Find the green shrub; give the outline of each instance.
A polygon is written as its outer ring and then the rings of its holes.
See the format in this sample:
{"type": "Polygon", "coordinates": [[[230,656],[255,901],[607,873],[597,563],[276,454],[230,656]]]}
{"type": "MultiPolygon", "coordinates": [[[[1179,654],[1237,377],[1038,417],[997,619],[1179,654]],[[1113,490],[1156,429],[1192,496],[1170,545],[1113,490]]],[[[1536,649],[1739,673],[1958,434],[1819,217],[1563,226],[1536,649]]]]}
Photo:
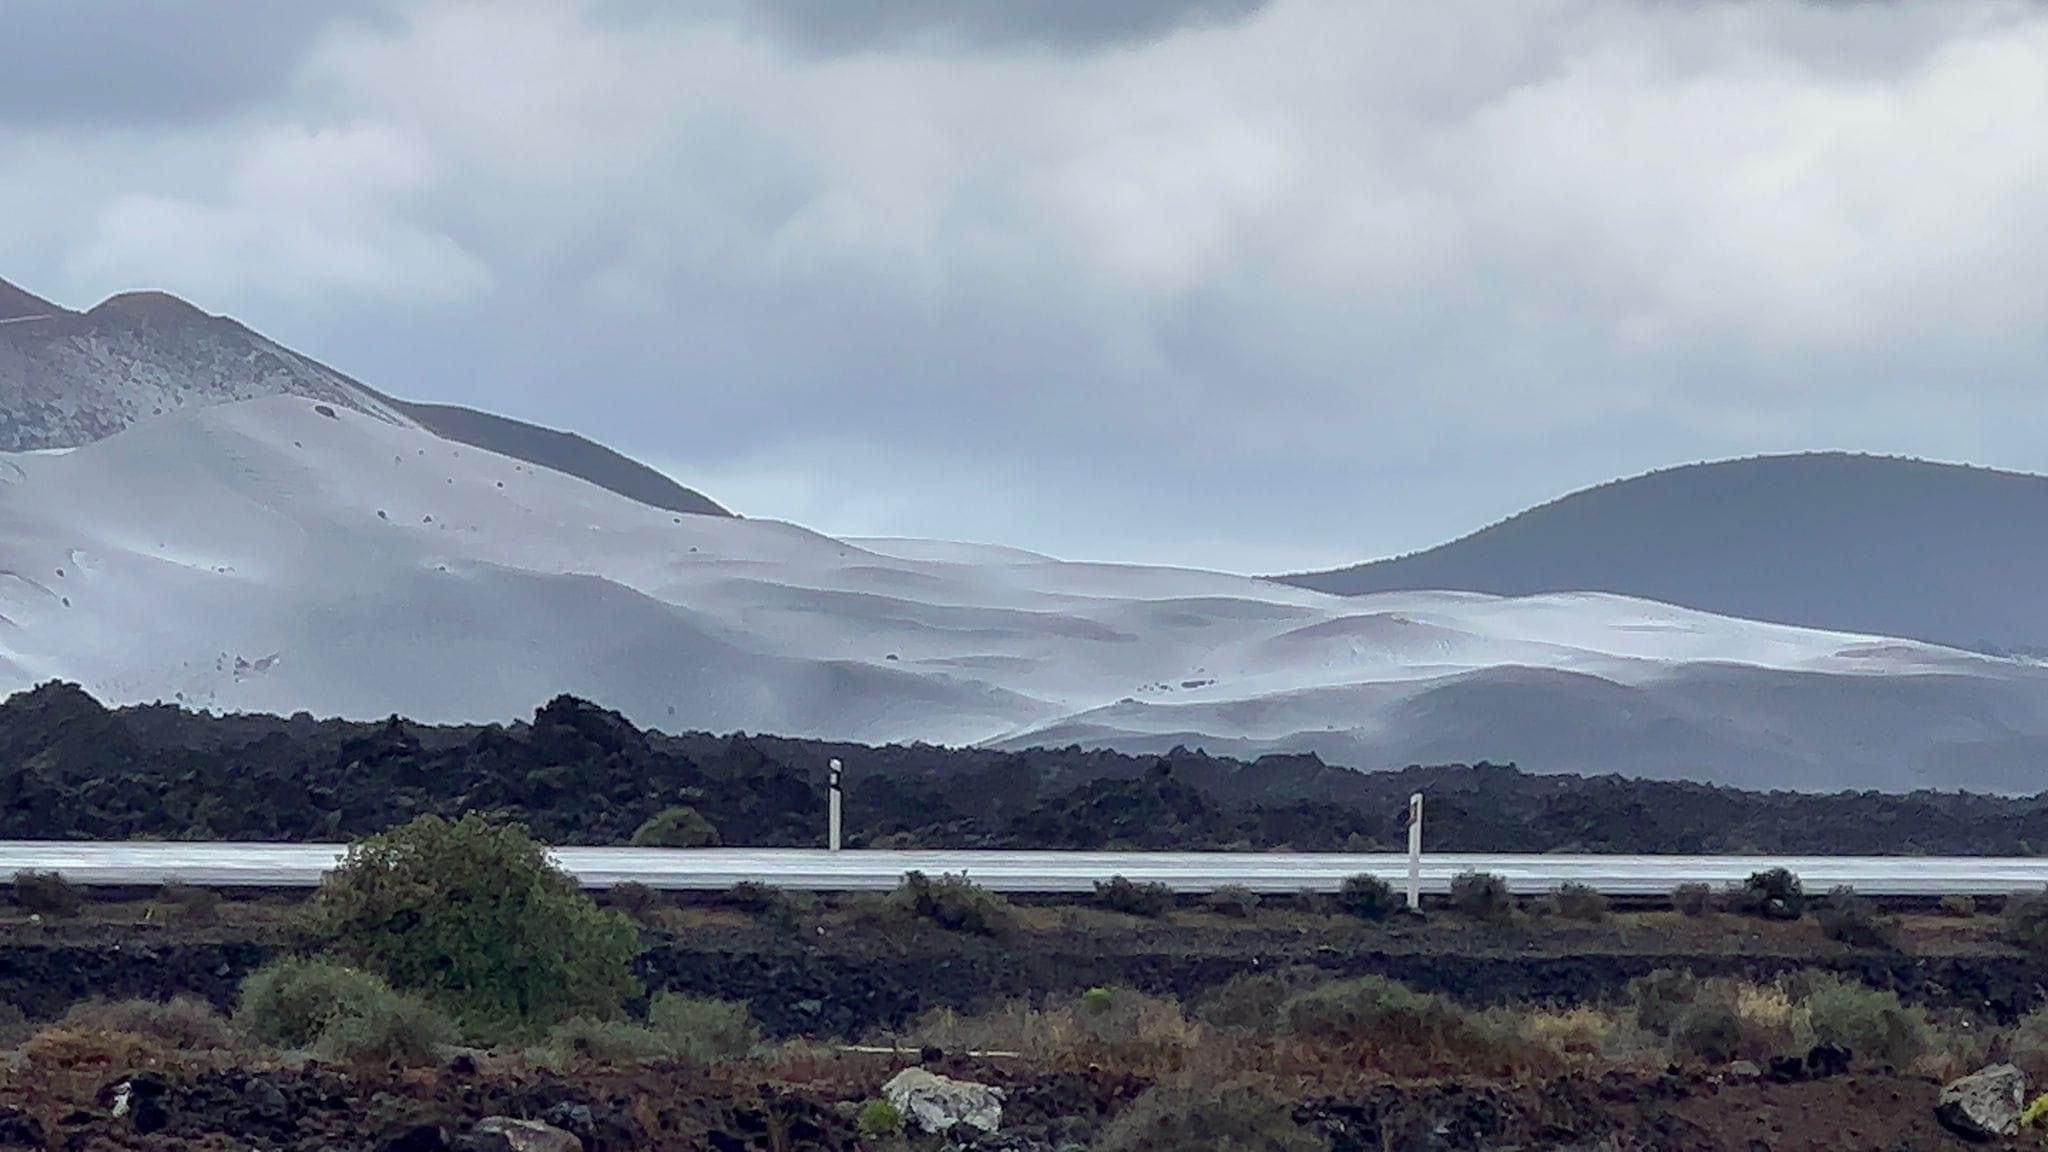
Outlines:
{"type": "Polygon", "coordinates": [[[560,1022],[550,1029],[543,1046],[533,1054],[536,1059],[559,1070],[592,1065],[616,1066],[669,1059],[672,1052],[670,1039],[643,1023],[614,1019],[597,1020],[585,1017],[577,1017],[560,1022]]]}
{"type": "Polygon", "coordinates": [[[1600,922],[1608,919],[1609,905],[1605,896],[1589,886],[1573,882],[1562,885],[1552,897],[1553,908],[1558,915],[1566,919],[1587,922],[1600,922]]]}
{"type": "Polygon", "coordinates": [[[418,1064],[433,1061],[436,1048],[460,1041],[459,1029],[447,1016],[417,996],[395,991],[374,974],[326,961],[292,957],[271,963],[244,979],[234,1022],[255,1039],[280,1047],[310,1050],[323,1059],[364,1064],[418,1064]]]}
{"type": "Polygon", "coordinates": [[[166,1001],[140,1000],[110,1001],[94,999],[73,1005],[61,1020],[62,1026],[86,1031],[123,1032],[148,1037],[171,1048],[191,1051],[224,1050],[238,1047],[236,1030],[206,1001],[181,994],[166,1001]]]}
{"type": "Polygon", "coordinates": [[[1210,990],[1196,1003],[1196,1017],[1212,1028],[1242,1032],[1261,1037],[1272,1036],[1281,1025],[1286,1004],[1297,996],[1329,980],[1328,974],[1313,967],[1298,966],[1240,975],[1210,990]]]}
{"type": "Polygon", "coordinates": [[[1832,890],[1819,907],[1816,919],[1827,938],[1856,947],[1875,948],[1895,946],[1898,925],[1895,919],[1881,914],[1874,904],[1856,894],[1851,887],[1841,886],[1832,890]]]}
{"type": "Polygon", "coordinates": [[[1685,1004],[1677,1011],[1670,1032],[1673,1048],[1711,1064],[1724,1064],[1736,1058],[1742,1049],[1744,1036],[1743,1022],[1732,1000],[1721,996],[1704,996],[1685,1004]]]}
{"type": "Polygon", "coordinates": [[[2014,895],[2007,899],[2003,913],[2002,934],[2008,942],[2037,958],[2048,957],[2048,893],[2014,895]]]}
{"type": "Polygon", "coordinates": [[[760,1043],[761,1038],[746,1003],[691,998],[677,993],[665,991],[656,994],[649,1004],[648,1027],[668,1042],[670,1058],[693,1064],[708,1064],[744,1056],[760,1043]]]}
{"type": "Polygon", "coordinates": [[[1956,918],[1972,918],[1977,915],[1978,907],[1976,897],[1965,895],[1950,895],[1942,898],[1938,905],[1941,915],[1956,918]]]}
{"type": "Polygon", "coordinates": [[[1097,904],[1112,911],[1148,918],[1164,917],[1175,906],[1175,895],[1171,888],[1162,883],[1136,883],[1118,874],[1107,881],[1099,881],[1094,885],[1097,904]]]}
{"type": "Polygon", "coordinates": [[[612,1016],[639,990],[630,968],[640,949],[639,931],[629,916],[598,907],[519,824],[494,820],[473,812],[453,824],[432,814],[350,847],[341,865],[327,876],[310,905],[310,926],[332,951],[404,990],[418,991],[453,1011],[469,1029],[485,1037],[542,1029],[575,1015],[612,1016]]]}
{"type": "Polygon", "coordinates": [[[339,1017],[324,1030],[312,1049],[319,1058],[333,1062],[362,1066],[419,1067],[437,1063],[441,1049],[459,1043],[461,1036],[458,1026],[442,1011],[416,996],[394,992],[371,1003],[366,1011],[339,1017]]]}
{"type": "Polygon", "coordinates": [[[1822,978],[1804,998],[1817,1042],[1845,1047],[1859,1060],[1907,1071],[1934,1046],[1934,1031],[1923,1011],[1903,1005],[1896,994],[1833,977],[1822,978]]]}
{"type": "Polygon", "coordinates": [[[1014,913],[1009,903],[999,895],[972,883],[963,876],[944,875],[935,881],[918,871],[908,872],[893,901],[900,910],[953,931],[992,936],[1003,934],[1014,924],[1014,913]]]}
{"type": "Polygon", "coordinates": [[[1213,913],[1234,919],[1249,919],[1260,906],[1260,897],[1245,886],[1227,885],[1217,889],[1206,898],[1205,904],[1213,913]]]}
{"type": "Polygon", "coordinates": [[[1272,1089],[1245,1079],[1216,1083],[1186,1079],[1148,1089],[1111,1120],[1093,1146],[1099,1152],[1188,1152],[1200,1149],[1216,1149],[1231,1152],[1322,1152],[1326,1143],[1296,1123],[1291,1101],[1272,1089]]]}
{"type": "Polygon", "coordinates": [[[1389,882],[1370,874],[1359,874],[1347,878],[1340,887],[1337,898],[1338,906],[1348,915],[1375,922],[1384,921],[1402,907],[1402,902],[1389,882]]]}
{"type": "Polygon", "coordinates": [[[234,1021],[245,1032],[266,1044],[293,1049],[310,1048],[336,1019],[369,1013],[377,1001],[394,993],[382,979],[369,972],[324,960],[289,957],[275,961],[250,974],[242,983],[234,1021]]]}
{"type": "Polygon", "coordinates": [[[13,876],[12,887],[14,902],[25,910],[42,916],[69,917],[75,916],[83,909],[84,893],[58,872],[19,871],[13,876]]]}
{"type": "Polygon", "coordinates": [[[1702,883],[1686,883],[1678,886],[1673,892],[1673,903],[1675,908],[1683,914],[1690,917],[1704,917],[1715,909],[1714,891],[1709,885],[1702,883]]]}
{"type": "Polygon", "coordinates": [[[1690,971],[1675,969],[1658,969],[1632,980],[1627,984],[1627,995],[1639,1026],[1650,1033],[1661,1036],[1671,1036],[1680,1017],[1698,996],[1702,982],[1690,971]]]}
{"type": "Polygon", "coordinates": [[[632,844],[641,847],[686,849],[716,847],[722,842],[715,826],[696,809],[688,806],[674,806],[658,812],[643,823],[633,834],[632,844]]]}
{"type": "Polygon", "coordinates": [[[1504,879],[1494,874],[1472,871],[1468,871],[1454,877],[1451,884],[1451,904],[1459,912],[1474,919],[1489,923],[1501,923],[1511,919],[1515,911],[1515,901],[1504,879]]]}
{"type": "Polygon", "coordinates": [[[888,1100],[879,1098],[869,1100],[863,1104],[857,1115],[856,1126],[861,1138],[871,1142],[895,1139],[902,1136],[905,1130],[904,1118],[898,1108],[888,1100]]]}
{"type": "Polygon", "coordinates": [[[1492,1060],[1501,1055],[1501,1037],[1484,1020],[1442,996],[1418,992],[1399,982],[1375,975],[1320,985],[1290,998],[1282,1010],[1285,1031],[1298,1038],[1342,1047],[1365,1047],[1396,1063],[1419,1061],[1433,1068],[1492,1060]]]}
{"type": "Polygon", "coordinates": [[[1093,1011],[1106,1011],[1114,1005],[1114,995],[1108,987],[1090,987],[1081,996],[1082,1005],[1093,1011]]]}
{"type": "Polygon", "coordinates": [[[1740,910],[1747,915],[1779,920],[1797,920],[1804,914],[1805,900],[1803,886],[1798,876],[1785,868],[1779,867],[1753,874],[1737,894],[1740,910]]]}

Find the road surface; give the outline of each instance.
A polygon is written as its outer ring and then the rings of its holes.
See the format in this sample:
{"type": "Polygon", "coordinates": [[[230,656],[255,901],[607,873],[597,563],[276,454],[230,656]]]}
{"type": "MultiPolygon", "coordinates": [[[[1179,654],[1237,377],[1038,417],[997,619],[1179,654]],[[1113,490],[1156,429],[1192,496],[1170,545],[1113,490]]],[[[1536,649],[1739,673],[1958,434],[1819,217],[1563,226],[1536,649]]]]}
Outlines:
{"type": "MultiPolygon", "coordinates": [[[[1119,874],[1138,882],[1161,882],[1182,893],[1200,893],[1235,884],[1263,893],[1334,892],[1346,877],[1369,871],[1401,887],[1406,881],[1407,857],[1395,854],[1159,853],[745,849],[666,850],[619,847],[562,847],[554,850],[557,861],[588,887],[603,888],[631,880],[659,889],[722,891],[743,880],[796,889],[852,891],[892,890],[910,869],[934,875],[960,872],[989,889],[1018,894],[1088,892],[1095,882],[1119,874]]],[[[1688,881],[1724,886],[1771,867],[1788,867],[1816,894],[1843,883],[1871,896],[1999,895],[2048,889],[2048,858],[1516,855],[1437,854],[1423,856],[1421,886],[1424,893],[1447,893],[1452,877],[1469,869],[1500,874],[1517,893],[1541,892],[1574,881],[1614,896],[1661,895],[1688,881]]],[[[341,846],[248,843],[0,841],[0,880],[22,870],[57,871],[82,884],[153,885],[172,880],[213,886],[312,887],[339,858],[341,846]]]]}

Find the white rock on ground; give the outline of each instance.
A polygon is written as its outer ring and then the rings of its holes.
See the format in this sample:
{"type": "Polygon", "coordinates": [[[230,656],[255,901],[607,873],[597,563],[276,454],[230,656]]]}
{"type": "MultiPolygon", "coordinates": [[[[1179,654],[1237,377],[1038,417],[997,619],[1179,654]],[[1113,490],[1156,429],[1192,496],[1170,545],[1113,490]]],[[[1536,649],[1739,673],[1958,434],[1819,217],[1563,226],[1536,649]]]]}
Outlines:
{"type": "Polygon", "coordinates": [[[501,1117],[490,1117],[479,1122],[473,1130],[473,1135],[494,1144],[499,1137],[509,1152],[584,1152],[583,1142],[572,1134],[542,1122],[501,1117]]]}
{"type": "Polygon", "coordinates": [[[909,1122],[927,1133],[942,1134],[962,1125],[987,1133],[996,1131],[1000,1124],[1003,1096],[1002,1089],[938,1075],[921,1068],[910,1068],[899,1073],[884,1086],[884,1096],[909,1122]]]}
{"type": "Polygon", "coordinates": [[[2026,1078],[2021,1070],[2009,1063],[1989,1067],[1950,1083],[1942,1091],[1937,1110],[1938,1117],[1944,1125],[1964,1136],[1976,1139],[2016,1136],[2018,1123],[2025,1106],[2026,1078]]]}

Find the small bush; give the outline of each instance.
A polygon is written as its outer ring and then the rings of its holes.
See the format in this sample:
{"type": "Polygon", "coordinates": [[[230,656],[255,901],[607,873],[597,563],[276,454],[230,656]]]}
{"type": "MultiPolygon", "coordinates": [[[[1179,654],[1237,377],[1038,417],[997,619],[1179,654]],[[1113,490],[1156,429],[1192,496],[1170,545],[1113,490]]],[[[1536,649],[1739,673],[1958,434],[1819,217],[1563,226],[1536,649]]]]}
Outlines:
{"type": "Polygon", "coordinates": [[[101,1074],[127,1072],[147,1067],[161,1067],[169,1063],[174,1055],[161,1041],[132,1032],[80,1028],[57,1024],[38,1030],[20,1045],[19,1054],[25,1065],[40,1070],[99,1069],[101,1074]]]}
{"type": "Polygon", "coordinates": [[[731,888],[725,895],[725,903],[767,924],[784,929],[794,926],[798,920],[798,905],[789,892],[774,886],[754,881],[742,881],[731,888]]]}
{"type": "Polygon", "coordinates": [[[417,996],[393,992],[370,1003],[365,1011],[340,1016],[324,1029],[313,1050],[320,1059],[364,1067],[418,1067],[436,1064],[442,1049],[460,1042],[460,1030],[446,1014],[417,996]]]}
{"type": "Polygon", "coordinates": [[[1710,1064],[1725,1064],[1736,1058],[1742,1047],[1743,1035],[1742,1022],[1732,1001],[1719,997],[1706,997],[1685,1005],[1676,1015],[1670,1034],[1674,1049],[1710,1064]]]}
{"type": "Polygon", "coordinates": [[[1940,900],[1938,907],[1942,915],[1954,918],[1973,918],[1977,915],[1978,907],[1975,897],[1964,895],[1948,895],[1940,900]]]}
{"type": "Polygon", "coordinates": [[[1748,915],[1777,920],[1798,920],[1805,912],[1805,894],[1799,877],[1787,869],[1780,867],[1753,874],[1739,891],[1738,900],[1741,910],[1748,915]]]}
{"type": "Polygon", "coordinates": [[[1261,904],[1259,896],[1244,886],[1229,885],[1218,888],[1207,897],[1205,903],[1209,910],[1219,915],[1235,919],[1250,919],[1261,904]]]}
{"type": "Polygon", "coordinates": [[[1207,1084],[1183,1078],[1180,1082],[1150,1088],[1111,1120],[1093,1146],[1099,1152],[1185,1152],[1192,1149],[1228,1149],[1232,1152],[1321,1152],[1326,1144],[1295,1122],[1291,1100],[1269,1088],[1246,1079],[1207,1084]]]}
{"type": "Polygon", "coordinates": [[[2048,1081],[2048,1008],[2041,1008],[2019,1018],[2006,1039],[2011,1061],[2027,1074],[2029,1083],[2048,1081]]]}
{"type": "Polygon", "coordinates": [[[83,892],[58,872],[20,871],[13,876],[13,897],[16,904],[29,912],[45,916],[70,917],[77,915],[82,909],[85,901],[83,892]]]}
{"type": "Polygon", "coordinates": [[[2023,1110],[2018,1124],[2022,1130],[2030,1130],[2041,1126],[2048,1118],[2048,1093],[2042,1093],[2034,1097],[2023,1110]]]}
{"type": "Polygon", "coordinates": [[[1420,992],[1383,977],[1369,976],[1322,985],[1291,998],[1282,1012],[1285,1030],[1297,1038],[1345,1048],[1362,1048],[1379,1056],[1390,1068],[1443,1068],[1495,1062],[1505,1055],[1500,1034],[1476,1016],[1444,997],[1420,992]]]}
{"type": "Polygon", "coordinates": [[[1627,995],[1638,1023],[1644,1030],[1660,1036],[1672,1035],[1680,1017],[1698,996],[1701,983],[1691,972],[1677,969],[1658,969],[1628,982],[1627,995]]]}
{"type": "Polygon", "coordinates": [[[73,1005],[62,1019],[61,1026],[85,1032],[121,1032],[147,1037],[170,1048],[189,1051],[229,1050],[238,1046],[236,1030],[207,1001],[181,995],[164,1002],[145,1000],[110,1001],[95,999],[73,1005]]]}
{"type": "Polygon", "coordinates": [[[1844,886],[1833,889],[1817,911],[1817,921],[1827,938],[1855,947],[1868,948],[1888,948],[1896,945],[1897,923],[1893,918],[1882,915],[1874,904],[1856,894],[1852,888],[1844,886]]]}
{"type": "Polygon", "coordinates": [[[612,886],[604,895],[604,902],[608,907],[617,908],[643,924],[649,923],[668,902],[664,894],[646,884],[634,881],[627,881],[612,886]]]}
{"type": "Polygon", "coordinates": [[[1212,1028],[1242,1032],[1258,1037],[1270,1037],[1282,1023],[1284,1007],[1295,997],[1329,980],[1327,973],[1313,967],[1299,966],[1240,975],[1208,991],[1196,1005],[1196,1017],[1212,1028]]]}
{"type": "Polygon", "coordinates": [[[721,839],[715,826],[697,810],[688,806],[674,806],[660,811],[643,823],[632,836],[632,844],[641,847],[690,849],[720,846],[721,839]]]}
{"type": "Polygon", "coordinates": [[[1907,1071],[1934,1046],[1933,1028],[1922,1011],[1903,1005],[1895,992],[1878,990],[1830,976],[1818,983],[1806,998],[1816,1041],[1847,1048],[1860,1061],[1907,1071]]]}
{"type": "Polygon", "coordinates": [[[892,1140],[903,1135],[905,1128],[904,1118],[898,1108],[886,1099],[871,1099],[862,1105],[857,1115],[856,1127],[863,1140],[872,1141],[892,1140]]]}
{"type": "Polygon", "coordinates": [[[2048,957],[2048,893],[2013,895],[2006,902],[2003,914],[2002,932],[2008,942],[2035,957],[2048,957]]]}
{"type": "Polygon", "coordinates": [[[1454,876],[1451,885],[1451,904],[1459,912],[1474,919],[1489,923],[1501,923],[1511,919],[1515,911],[1515,901],[1504,879],[1494,874],[1470,871],[1454,876]]]}
{"type": "Polygon", "coordinates": [[[211,924],[217,920],[224,898],[218,890],[174,882],[166,882],[159,892],[158,901],[162,906],[174,910],[173,914],[178,920],[188,924],[211,924]]]}
{"type": "Polygon", "coordinates": [[[919,918],[931,921],[951,931],[994,936],[1007,932],[1014,923],[1013,909],[1001,896],[972,883],[963,876],[945,875],[934,881],[917,870],[907,874],[895,897],[897,907],[919,918]]]}
{"type": "Polygon", "coordinates": [[[1403,904],[1390,883],[1379,877],[1369,874],[1359,874],[1347,878],[1340,887],[1337,899],[1338,905],[1346,914],[1373,922],[1384,921],[1398,910],[1403,904]]]}
{"type": "Polygon", "coordinates": [[[1589,886],[1575,882],[1562,885],[1552,898],[1554,911],[1561,917],[1576,921],[1597,923],[1608,919],[1609,905],[1606,897],[1589,886]]]}
{"type": "Polygon", "coordinates": [[[1094,885],[1097,904],[1112,911],[1148,918],[1164,917],[1175,906],[1175,895],[1170,887],[1161,883],[1136,883],[1118,874],[1107,881],[1099,881],[1094,885]]]}
{"type": "Polygon", "coordinates": [[[669,1039],[643,1023],[612,1019],[601,1020],[579,1017],[560,1022],[550,1030],[542,1047],[533,1054],[533,1058],[558,1070],[594,1065],[618,1066],[669,1059],[672,1049],[669,1039]]]}
{"type": "Polygon", "coordinates": [[[1091,987],[1082,994],[1081,999],[1083,1006],[1091,1010],[1099,1012],[1109,1010],[1114,1005],[1114,994],[1106,987],[1091,987]]]}
{"type": "Polygon", "coordinates": [[[694,1064],[708,1064],[744,1056],[760,1043],[761,1038],[752,1019],[748,1005],[738,1002],[698,999],[664,991],[653,996],[648,1009],[648,1027],[668,1041],[671,1058],[694,1064]]]}
{"type": "Polygon", "coordinates": [[[1565,1011],[1533,1011],[1520,1014],[1515,1023],[1518,1032],[1526,1042],[1568,1058],[1599,1057],[1605,1053],[1616,1031],[1616,1023],[1612,1018],[1595,1008],[1582,1005],[1565,1011]]]}
{"type": "Polygon", "coordinates": [[[249,975],[242,983],[234,1022],[248,1034],[265,1043],[291,1049],[310,1048],[337,1019],[373,1012],[375,1003],[394,994],[380,978],[362,970],[322,960],[289,957],[273,962],[249,975]]]}
{"type": "Polygon", "coordinates": [[[1673,892],[1673,902],[1676,910],[1689,917],[1703,917],[1712,912],[1715,906],[1714,893],[1712,887],[1703,883],[1686,883],[1678,886],[1673,892]]]}

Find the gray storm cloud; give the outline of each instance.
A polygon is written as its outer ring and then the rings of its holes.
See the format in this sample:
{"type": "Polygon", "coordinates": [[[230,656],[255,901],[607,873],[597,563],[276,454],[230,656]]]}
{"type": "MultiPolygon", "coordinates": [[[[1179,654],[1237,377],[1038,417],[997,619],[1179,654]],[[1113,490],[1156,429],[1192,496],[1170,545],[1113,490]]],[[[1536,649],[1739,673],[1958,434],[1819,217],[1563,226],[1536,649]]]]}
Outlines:
{"type": "Polygon", "coordinates": [[[718,4],[424,0],[367,5],[316,22],[266,5],[196,29],[147,4],[148,21],[86,53],[90,6],[30,3],[31,39],[0,50],[0,277],[75,304],[139,285],[179,291],[395,393],[472,403],[584,432],[656,462],[736,509],[841,532],[988,539],[1060,554],[1273,571],[1423,547],[1576,486],[1689,459],[1808,448],[1858,448],[2048,470],[2048,418],[2034,399],[2048,337],[2048,11],[1988,1],[1865,5],[1371,3],[718,4]]]}

